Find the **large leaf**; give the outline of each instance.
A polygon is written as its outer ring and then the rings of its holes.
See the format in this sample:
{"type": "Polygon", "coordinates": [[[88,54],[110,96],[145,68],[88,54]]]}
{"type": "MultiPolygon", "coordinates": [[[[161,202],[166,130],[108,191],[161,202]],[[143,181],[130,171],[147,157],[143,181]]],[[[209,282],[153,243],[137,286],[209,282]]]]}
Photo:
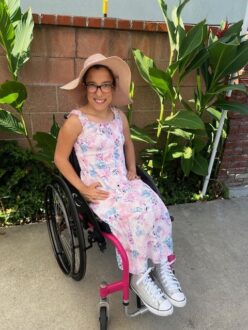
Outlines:
{"type": "MultiPolygon", "coordinates": [[[[203,136],[202,136],[198,134],[194,137],[192,144],[192,148],[196,151],[194,152],[198,152],[204,149],[205,145],[206,146],[208,142],[208,137],[207,135],[203,136]]],[[[203,132],[202,130],[201,132],[203,132]]]]}
{"type": "Polygon", "coordinates": [[[154,61],[150,58],[149,57],[144,55],[142,51],[138,49],[133,49],[133,53],[136,64],[140,73],[142,77],[146,82],[150,83],[150,77],[149,70],[156,67],[154,61]]]}
{"type": "Polygon", "coordinates": [[[167,10],[168,8],[167,4],[163,1],[165,0],[158,0],[159,4],[163,14],[165,22],[167,25],[168,33],[170,41],[170,45],[172,50],[176,49],[176,42],[177,44],[176,37],[176,28],[174,22],[169,19],[167,10]]]}
{"type": "Polygon", "coordinates": [[[31,9],[29,9],[22,17],[22,18],[18,23],[15,30],[15,41],[14,46],[12,51],[12,55],[15,59],[15,64],[14,73],[16,77],[18,72],[18,71],[23,64],[29,59],[29,51],[31,42],[33,38],[33,32],[34,24],[31,9]]]}
{"type": "Polygon", "coordinates": [[[27,93],[26,88],[22,83],[15,81],[8,81],[0,85],[0,100],[7,97],[8,95],[12,95],[14,94],[18,96],[15,98],[13,98],[12,102],[6,102],[0,101],[0,103],[7,103],[11,105],[17,110],[21,112],[23,105],[27,97],[27,93]]]}
{"type": "Polygon", "coordinates": [[[212,92],[208,91],[207,90],[207,94],[218,94],[231,91],[240,91],[244,93],[247,93],[247,89],[245,85],[243,84],[231,84],[229,85],[224,86],[222,85],[218,85],[214,87],[211,91],[212,92]]]}
{"type": "Polygon", "coordinates": [[[223,72],[220,73],[220,78],[224,77],[227,75],[234,74],[248,64],[248,40],[246,40],[239,46],[238,47],[235,57],[229,58],[229,60],[227,64],[223,69],[223,72]]]}
{"type": "Polygon", "coordinates": [[[168,117],[162,122],[162,125],[184,129],[200,130],[204,130],[205,128],[204,123],[202,120],[196,113],[188,111],[178,111],[176,114],[168,117]]]}
{"type": "Polygon", "coordinates": [[[40,150],[40,154],[46,155],[47,159],[53,160],[56,144],[56,140],[51,134],[44,132],[37,132],[33,135],[33,139],[37,142],[37,146],[40,150]]]}
{"type": "Polygon", "coordinates": [[[182,72],[180,76],[180,80],[182,80],[184,76],[188,75],[191,71],[195,70],[201,67],[206,60],[208,59],[209,55],[206,49],[204,48],[203,48],[192,58],[190,63],[187,65],[186,69],[182,72]]]}
{"type": "MultiPolygon", "coordinates": [[[[0,4],[0,43],[6,52],[8,60],[10,61],[10,55],[14,45],[15,33],[14,28],[11,22],[9,14],[8,9],[4,1],[1,1],[0,4]]],[[[10,66],[11,68],[11,64],[10,62],[10,66]]]]}
{"type": "Polygon", "coordinates": [[[10,17],[10,19],[14,27],[15,27],[17,23],[21,18],[21,13],[20,0],[5,0],[5,1],[7,4],[10,17]]]}
{"type": "Polygon", "coordinates": [[[223,43],[218,40],[216,42],[209,46],[208,50],[209,52],[209,60],[213,73],[213,81],[216,82],[225,76],[226,67],[229,67],[231,61],[232,62],[237,57],[238,45],[239,45],[238,41],[226,44],[227,43],[223,43]]]}
{"type": "Polygon", "coordinates": [[[131,126],[133,127],[130,127],[131,138],[134,140],[142,142],[151,143],[149,144],[154,144],[157,142],[151,138],[145,131],[135,126],[131,126]]]}
{"type": "Polygon", "coordinates": [[[183,41],[180,48],[179,59],[181,59],[189,55],[199,47],[202,43],[204,39],[204,37],[205,21],[202,21],[190,29],[183,41]]]}
{"type": "Polygon", "coordinates": [[[242,104],[237,102],[231,101],[227,101],[224,100],[220,101],[216,101],[214,105],[224,110],[228,110],[236,112],[243,114],[248,114],[248,108],[247,104],[242,104]]]}
{"type": "Polygon", "coordinates": [[[209,175],[208,174],[208,163],[207,159],[200,155],[201,154],[196,154],[194,157],[192,166],[191,171],[198,175],[205,176],[209,175]]]}
{"type": "Polygon", "coordinates": [[[23,135],[25,135],[25,129],[21,121],[12,114],[9,112],[3,109],[0,109],[0,130],[3,130],[8,132],[15,133],[23,135]]]}
{"type": "Polygon", "coordinates": [[[151,83],[154,89],[163,97],[166,95],[168,95],[173,102],[175,94],[173,87],[171,75],[167,72],[162,71],[156,68],[152,68],[150,69],[149,70],[149,74],[151,83]]]}

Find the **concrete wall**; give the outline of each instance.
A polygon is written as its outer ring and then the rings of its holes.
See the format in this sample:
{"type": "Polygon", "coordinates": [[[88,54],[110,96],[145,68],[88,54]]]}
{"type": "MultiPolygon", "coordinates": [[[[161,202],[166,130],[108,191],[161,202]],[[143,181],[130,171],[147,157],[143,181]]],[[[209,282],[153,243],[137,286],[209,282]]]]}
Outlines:
{"type": "MultiPolygon", "coordinates": [[[[229,22],[234,22],[244,18],[247,2],[247,0],[239,0],[235,1],[231,0],[191,0],[186,6],[183,13],[183,18],[186,23],[195,23],[205,18],[206,18],[209,24],[219,24],[221,20],[225,20],[227,18],[229,22]]],[[[21,0],[22,6],[25,9],[31,6],[33,13],[39,13],[83,16],[102,17],[102,0],[35,0],[21,0]]],[[[163,21],[163,19],[157,0],[109,0],[109,9],[108,16],[126,19],[146,20],[159,21],[163,21]]],[[[178,4],[178,1],[174,0],[167,0],[166,2],[170,9],[174,6],[178,4]]]]}

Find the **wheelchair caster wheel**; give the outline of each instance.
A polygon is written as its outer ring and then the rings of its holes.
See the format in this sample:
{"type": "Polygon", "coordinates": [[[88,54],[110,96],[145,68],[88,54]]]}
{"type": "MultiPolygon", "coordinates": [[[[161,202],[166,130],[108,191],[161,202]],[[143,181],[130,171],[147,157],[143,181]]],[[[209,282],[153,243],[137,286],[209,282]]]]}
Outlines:
{"type": "Polygon", "coordinates": [[[100,308],[100,314],[99,318],[100,326],[100,330],[107,330],[108,320],[107,312],[107,308],[104,306],[100,308]]]}

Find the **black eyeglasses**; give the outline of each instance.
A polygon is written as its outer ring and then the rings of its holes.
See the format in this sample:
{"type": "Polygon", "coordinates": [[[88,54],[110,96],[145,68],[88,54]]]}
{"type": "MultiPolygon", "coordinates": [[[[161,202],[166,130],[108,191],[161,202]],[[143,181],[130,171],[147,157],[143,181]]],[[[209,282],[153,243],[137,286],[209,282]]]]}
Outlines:
{"type": "Polygon", "coordinates": [[[110,93],[113,87],[113,84],[111,83],[104,83],[100,85],[99,85],[92,83],[86,83],[85,85],[87,89],[88,92],[91,93],[96,93],[99,87],[99,89],[100,89],[102,93],[110,93]]]}

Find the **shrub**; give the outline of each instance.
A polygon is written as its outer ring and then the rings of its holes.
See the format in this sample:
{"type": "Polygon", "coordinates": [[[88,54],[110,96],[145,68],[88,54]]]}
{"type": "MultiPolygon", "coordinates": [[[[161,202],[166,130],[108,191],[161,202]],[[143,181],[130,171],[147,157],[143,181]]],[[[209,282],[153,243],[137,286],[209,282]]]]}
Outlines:
{"type": "Polygon", "coordinates": [[[43,218],[44,212],[44,192],[45,186],[51,181],[51,174],[47,167],[41,162],[34,159],[34,156],[29,150],[25,150],[20,147],[14,142],[0,141],[0,157],[1,161],[0,170],[0,225],[27,223],[40,220],[43,218]]]}

